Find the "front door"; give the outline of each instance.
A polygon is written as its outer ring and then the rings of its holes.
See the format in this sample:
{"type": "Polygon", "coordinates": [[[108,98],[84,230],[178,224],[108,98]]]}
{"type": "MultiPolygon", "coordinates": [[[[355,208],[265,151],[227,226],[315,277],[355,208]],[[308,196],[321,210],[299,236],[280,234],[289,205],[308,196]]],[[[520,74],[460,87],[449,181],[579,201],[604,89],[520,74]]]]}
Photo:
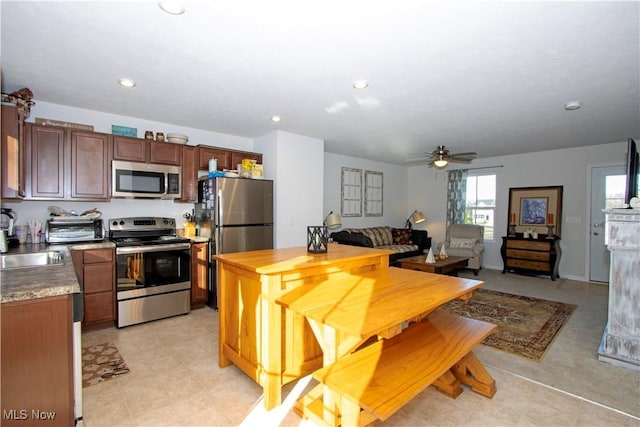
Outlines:
{"type": "Polygon", "coordinates": [[[592,167],[591,172],[591,192],[590,215],[590,247],[589,280],[599,282],[609,282],[609,275],[610,255],[606,245],[606,227],[604,209],[622,207],[625,189],[625,174],[623,166],[607,166],[603,167],[592,167]]]}

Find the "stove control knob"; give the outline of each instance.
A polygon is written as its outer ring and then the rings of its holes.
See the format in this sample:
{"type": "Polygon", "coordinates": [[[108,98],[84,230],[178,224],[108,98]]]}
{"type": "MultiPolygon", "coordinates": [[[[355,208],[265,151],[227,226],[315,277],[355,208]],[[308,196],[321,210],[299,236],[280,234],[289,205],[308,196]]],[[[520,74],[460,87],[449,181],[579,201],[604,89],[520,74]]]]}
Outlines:
{"type": "Polygon", "coordinates": [[[125,223],[122,219],[119,224],[122,226],[126,224],[125,223]]]}
{"type": "Polygon", "coordinates": [[[112,225],[115,226],[119,225],[118,224],[117,221],[113,221],[112,225]]]}

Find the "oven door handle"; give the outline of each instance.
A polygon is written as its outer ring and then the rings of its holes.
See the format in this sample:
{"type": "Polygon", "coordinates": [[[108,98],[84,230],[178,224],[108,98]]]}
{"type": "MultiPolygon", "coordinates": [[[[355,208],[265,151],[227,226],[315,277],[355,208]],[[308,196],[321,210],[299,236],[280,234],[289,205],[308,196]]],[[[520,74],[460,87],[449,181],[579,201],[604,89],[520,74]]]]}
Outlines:
{"type": "Polygon", "coordinates": [[[127,254],[138,253],[155,252],[177,250],[182,250],[190,248],[190,243],[174,243],[170,244],[166,244],[143,246],[136,246],[124,247],[116,248],[116,254],[127,254]]]}

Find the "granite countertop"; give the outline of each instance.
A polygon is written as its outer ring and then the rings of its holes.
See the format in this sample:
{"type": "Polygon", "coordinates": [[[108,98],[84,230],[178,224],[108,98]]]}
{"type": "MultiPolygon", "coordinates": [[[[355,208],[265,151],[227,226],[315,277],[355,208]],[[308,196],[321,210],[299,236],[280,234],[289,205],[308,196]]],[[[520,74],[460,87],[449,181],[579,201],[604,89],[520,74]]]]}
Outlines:
{"type": "Polygon", "coordinates": [[[8,255],[52,251],[61,251],[64,259],[64,264],[25,268],[7,269],[0,271],[1,292],[0,303],[30,300],[40,298],[82,292],[77,279],[71,257],[70,250],[78,250],[115,247],[112,242],[98,242],[96,243],[85,243],[65,245],[32,244],[20,245],[9,250],[8,255]]]}

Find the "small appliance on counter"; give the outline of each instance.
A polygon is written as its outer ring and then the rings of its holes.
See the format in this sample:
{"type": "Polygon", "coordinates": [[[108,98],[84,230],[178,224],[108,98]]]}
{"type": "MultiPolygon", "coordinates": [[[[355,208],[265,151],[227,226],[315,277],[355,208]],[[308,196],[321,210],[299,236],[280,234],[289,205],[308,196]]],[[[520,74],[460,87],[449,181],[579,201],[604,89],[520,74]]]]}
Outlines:
{"type": "Polygon", "coordinates": [[[106,239],[106,230],[102,219],[94,218],[87,218],[75,216],[69,217],[53,217],[47,220],[45,231],[45,239],[46,243],[56,243],[60,244],[69,243],[102,241],[106,239]]]}
{"type": "Polygon", "coordinates": [[[3,231],[3,241],[4,239],[8,247],[14,247],[19,245],[19,240],[15,233],[15,224],[17,220],[17,213],[11,209],[7,208],[1,208],[0,219],[0,230],[3,231]]]}

